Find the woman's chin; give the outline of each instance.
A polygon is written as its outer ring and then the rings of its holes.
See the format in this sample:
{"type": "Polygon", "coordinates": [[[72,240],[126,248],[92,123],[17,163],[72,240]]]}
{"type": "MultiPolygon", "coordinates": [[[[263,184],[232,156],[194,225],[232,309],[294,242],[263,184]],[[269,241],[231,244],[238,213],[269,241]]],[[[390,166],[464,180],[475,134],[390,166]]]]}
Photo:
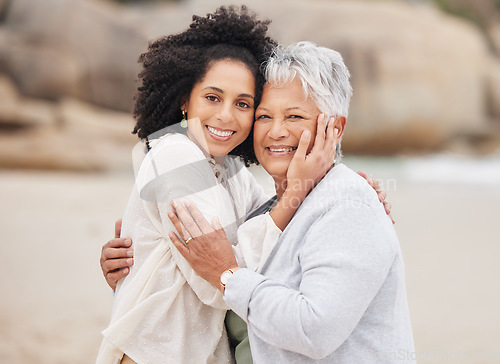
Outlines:
{"type": "Polygon", "coordinates": [[[273,179],[277,180],[281,180],[286,179],[288,169],[289,165],[288,163],[284,164],[284,162],[282,165],[276,164],[266,166],[266,165],[262,164],[263,168],[267,171],[268,174],[272,176],[273,179]]]}

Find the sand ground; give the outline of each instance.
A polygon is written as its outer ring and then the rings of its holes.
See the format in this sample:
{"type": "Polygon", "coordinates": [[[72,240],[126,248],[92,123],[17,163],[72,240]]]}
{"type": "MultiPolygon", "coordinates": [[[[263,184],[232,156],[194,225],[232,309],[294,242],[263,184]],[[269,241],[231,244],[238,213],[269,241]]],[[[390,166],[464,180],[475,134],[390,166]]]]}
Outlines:
{"type": "MultiPolygon", "coordinates": [[[[0,363],[81,364],[94,362],[101,338],[100,332],[107,324],[112,303],[112,294],[102,278],[99,266],[101,245],[112,237],[115,219],[121,216],[133,184],[133,176],[128,174],[84,174],[0,171],[0,241],[1,253],[0,276],[0,363]]],[[[397,184],[388,188],[397,230],[406,261],[408,294],[417,352],[396,354],[417,357],[420,363],[500,363],[500,263],[500,224],[499,220],[500,190],[498,186],[421,183],[398,179],[397,184]]]]}

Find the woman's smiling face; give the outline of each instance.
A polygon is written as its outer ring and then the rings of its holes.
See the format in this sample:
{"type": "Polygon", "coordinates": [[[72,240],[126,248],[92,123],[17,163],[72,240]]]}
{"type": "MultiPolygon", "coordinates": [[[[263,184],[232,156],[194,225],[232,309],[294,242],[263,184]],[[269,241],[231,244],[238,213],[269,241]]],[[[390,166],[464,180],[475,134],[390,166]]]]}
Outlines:
{"type": "Polygon", "coordinates": [[[312,148],[316,134],[317,120],[320,112],[313,100],[305,95],[300,81],[296,78],[284,86],[276,87],[268,84],[264,86],[261,102],[255,113],[254,136],[254,146],[256,157],[268,173],[275,178],[285,178],[289,166],[299,142],[303,130],[310,130],[311,136],[308,151],[312,148]]]}
{"type": "Polygon", "coordinates": [[[220,60],[213,63],[202,80],[194,86],[187,102],[183,104],[181,110],[186,111],[189,119],[188,124],[188,136],[212,156],[225,156],[248,137],[254,121],[255,78],[247,66],[240,62],[231,60],[220,60]]]}

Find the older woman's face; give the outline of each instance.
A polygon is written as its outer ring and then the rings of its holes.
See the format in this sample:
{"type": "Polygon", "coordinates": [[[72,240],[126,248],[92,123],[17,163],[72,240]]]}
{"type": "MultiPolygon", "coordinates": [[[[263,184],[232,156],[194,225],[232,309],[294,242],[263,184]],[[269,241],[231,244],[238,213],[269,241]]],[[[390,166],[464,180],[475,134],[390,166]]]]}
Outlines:
{"type": "Polygon", "coordinates": [[[302,131],[307,130],[311,131],[311,136],[308,153],[312,147],[316,133],[317,119],[320,112],[312,99],[305,96],[300,81],[296,77],[293,81],[282,87],[275,87],[265,84],[261,101],[255,113],[254,136],[254,146],[256,157],[268,173],[274,177],[284,178],[299,142],[302,131]]]}

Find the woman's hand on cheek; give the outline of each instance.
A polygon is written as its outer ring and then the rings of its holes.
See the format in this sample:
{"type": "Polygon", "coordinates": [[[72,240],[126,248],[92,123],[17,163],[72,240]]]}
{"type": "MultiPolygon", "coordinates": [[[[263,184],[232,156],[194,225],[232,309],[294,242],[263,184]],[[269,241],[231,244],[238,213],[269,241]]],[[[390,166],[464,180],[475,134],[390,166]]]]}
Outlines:
{"type": "Polygon", "coordinates": [[[183,243],[173,231],[169,233],[170,239],[179,251],[192,267],[197,274],[217,288],[221,290],[220,277],[225,270],[238,267],[231,244],[227,238],[225,233],[217,218],[210,224],[196,207],[191,203],[185,202],[187,210],[178,202],[173,204],[174,210],[169,213],[169,217],[177,231],[178,235],[187,243],[183,243]]]}
{"type": "Polygon", "coordinates": [[[334,162],[338,130],[334,128],[333,117],[326,128],[326,124],[324,114],[320,114],[318,117],[317,131],[313,147],[308,154],[307,151],[310,141],[311,136],[308,130],[304,131],[301,136],[298,147],[287,171],[287,188],[309,192],[326,174],[333,166],[334,162]]]}

